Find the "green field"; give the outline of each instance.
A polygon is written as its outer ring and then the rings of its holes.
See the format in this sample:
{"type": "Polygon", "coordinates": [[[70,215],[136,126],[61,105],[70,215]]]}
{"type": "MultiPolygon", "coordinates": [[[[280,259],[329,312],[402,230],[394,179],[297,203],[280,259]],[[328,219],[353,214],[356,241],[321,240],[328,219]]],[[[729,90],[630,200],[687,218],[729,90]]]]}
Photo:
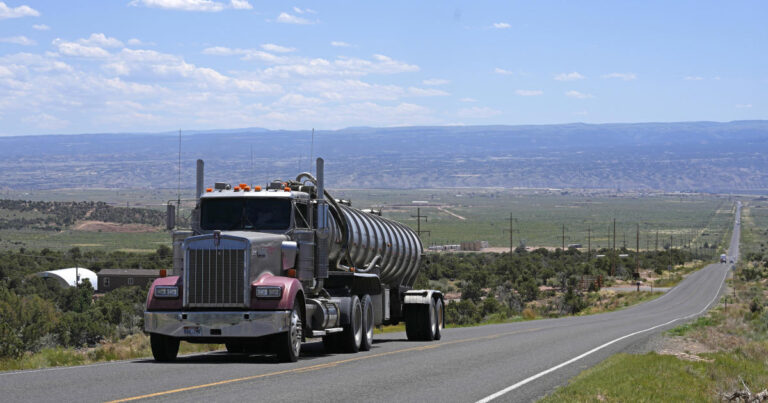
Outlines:
{"type": "MultiPolygon", "coordinates": [[[[434,189],[414,190],[368,189],[356,190],[330,190],[336,198],[349,199],[356,208],[381,208],[384,216],[417,228],[416,210],[418,206],[427,219],[422,221],[422,239],[425,245],[459,244],[463,241],[486,240],[492,247],[509,247],[509,214],[514,218],[514,245],[554,247],[561,246],[565,226],[565,244],[588,244],[588,234],[591,230],[591,247],[596,248],[611,247],[614,218],[616,220],[616,247],[636,248],[637,223],[640,227],[640,249],[655,249],[658,232],[658,248],[671,243],[676,247],[684,245],[699,249],[705,244],[719,244],[725,236],[733,209],[733,202],[726,197],[681,194],[669,195],[640,195],[578,194],[571,192],[546,190],[472,189],[434,189]],[[428,204],[414,204],[413,201],[422,201],[428,204]]],[[[66,248],[75,244],[85,248],[153,250],[160,244],[169,244],[169,236],[164,232],[138,233],[101,233],[74,231],[51,232],[30,230],[0,231],[0,249],[31,248],[66,248]]],[[[14,193],[3,196],[33,200],[98,200],[125,206],[161,209],[168,200],[175,199],[175,190],[156,190],[70,189],[53,191],[14,193]]],[[[188,216],[193,203],[184,202],[181,216],[188,216]]],[[[191,198],[191,191],[184,190],[181,198],[191,198]]]]}

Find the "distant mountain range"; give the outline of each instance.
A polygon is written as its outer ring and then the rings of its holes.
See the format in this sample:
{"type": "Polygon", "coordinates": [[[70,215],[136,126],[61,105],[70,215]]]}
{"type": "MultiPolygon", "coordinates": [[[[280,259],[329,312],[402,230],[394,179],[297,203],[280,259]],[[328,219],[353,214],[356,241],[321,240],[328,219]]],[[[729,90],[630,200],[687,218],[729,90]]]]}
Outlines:
{"type": "MultiPolygon", "coordinates": [[[[194,161],[200,157],[206,161],[206,182],[223,181],[264,183],[268,179],[293,177],[300,171],[310,170],[310,154],[325,157],[328,182],[330,187],[396,188],[477,187],[585,188],[604,189],[767,193],[768,189],[768,121],[736,121],[727,123],[705,122],[613,124],[566,124],[560,125],[351,128],[334,131],[315,131],[313,146],[311,131],[277,131],[257,128],[182,132],[182,187],[194,187],[194,161]]],[[[154,188],[176,188],[178,172],[178,132],[152,134],[94,134],[0,137],[0,187],[13,189],[81,187],[154,188]]]]}

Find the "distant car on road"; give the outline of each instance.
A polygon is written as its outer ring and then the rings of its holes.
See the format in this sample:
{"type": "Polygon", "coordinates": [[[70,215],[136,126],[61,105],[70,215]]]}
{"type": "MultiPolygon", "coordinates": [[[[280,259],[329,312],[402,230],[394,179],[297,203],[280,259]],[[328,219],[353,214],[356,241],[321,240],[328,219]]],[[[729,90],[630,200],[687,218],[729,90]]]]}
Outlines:
{"type": "Polygon", "coordinates": [[[720,257],[720,263],[725,263],[727,262],[727,258],[726,254],[721,254],[720,257]]]}

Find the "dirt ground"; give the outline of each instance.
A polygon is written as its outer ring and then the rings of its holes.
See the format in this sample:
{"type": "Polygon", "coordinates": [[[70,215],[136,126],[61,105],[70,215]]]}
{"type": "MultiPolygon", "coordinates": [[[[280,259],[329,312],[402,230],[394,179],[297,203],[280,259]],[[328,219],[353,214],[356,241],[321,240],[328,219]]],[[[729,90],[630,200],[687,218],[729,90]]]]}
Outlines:
{"type": "Polygon", "coordinates": [[[126,224],[112,223],[100,221],[79,221],[73,228],[73,230],[95,232],[107,232],[130,233],[153,232],[158,231],[158,227],[145,224],[126,224]]]}

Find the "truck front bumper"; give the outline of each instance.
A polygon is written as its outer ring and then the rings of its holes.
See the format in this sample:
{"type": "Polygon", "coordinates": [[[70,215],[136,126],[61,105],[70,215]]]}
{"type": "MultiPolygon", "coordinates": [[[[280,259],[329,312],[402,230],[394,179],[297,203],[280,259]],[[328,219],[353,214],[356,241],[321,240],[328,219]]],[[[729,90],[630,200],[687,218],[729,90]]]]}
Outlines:
{"type": "Polygon", "coordinates": [[[258,337],[288,331],[290,324],[290,311],[195,311],[191,312],[167,311],[144,311],[144,330],[149,333],[153,333],[182,338],[195,339],[203,338],[258,337]]]}

